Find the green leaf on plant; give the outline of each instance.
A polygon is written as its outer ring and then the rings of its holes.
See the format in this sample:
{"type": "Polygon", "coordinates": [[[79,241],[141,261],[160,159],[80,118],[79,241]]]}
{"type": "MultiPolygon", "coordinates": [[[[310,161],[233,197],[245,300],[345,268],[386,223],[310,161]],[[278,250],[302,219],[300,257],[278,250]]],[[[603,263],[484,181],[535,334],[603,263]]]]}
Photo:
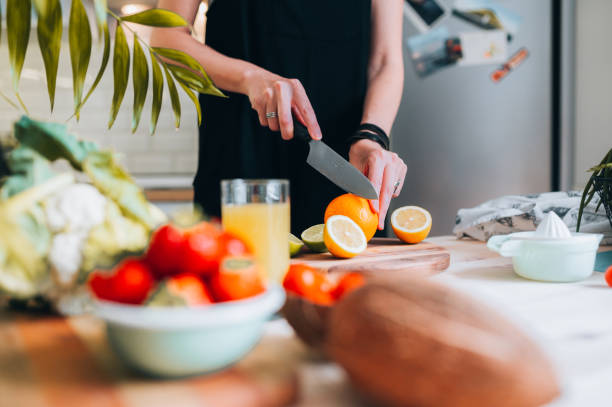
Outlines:
{"type": "Polygon", "coordinates": [[[102,61],[99,69],[95,79],[89,90],[79,106],[75,110],[75,114],[78,115],[82,107],[96,88],[102,78],[108,64],[110,57],[110,51],[111,43],[109,30],[107,25],[105,24],[102,28],[103,33],[104,45],[102,61]]]}
{"type": "Polygon", "coordinates": [[[177,65],[167,64],[168,68],[175,78],[180,82],[186,85],[190,88],[200,93],[226,97],[226,96],[217,89],[210,81],[206,81],[203,77],[188,69],[177,65]]]}
{"type": "Polygon", "coordinates": [[[62,14],[60,0],[32,0],[38,17],[37,30],[39,45],[44,63],[49,97],[51,109],[53,112],[58,67],[61,44],[62,30],[62,14]]]}
{"type": "Polygon", "coordinates": [[[82,101],[83,89],[90,58],[92,45],[92,38],[90,26],[87,14],[81,0],[72,0],[69,22],[69,43],[73,82],[74,105],[77,112],[77,121],[79,117],[78,111],[82,101]]]}
{"type": "Polygon", "coordinates": [[[107,0],[94,0],[94,8],[96,19],[98,30],[98,34],[101,38],[104,33],[104,28],[108,29],[107,20],[107,0]]]}
{"type": "Polygon", "coordinates": [[[156,8],[143,11],[135,14],[123,16],[120,18],[124,21],[148,26],[159,27],[180,27],[188,25],[187,21],[180,15],[165,9],[158,9],[156,8]]]}
{"type": "Polygon", "coordinates": [[[129,49],[125,35],[121,25],[118,25],[115,34],[115,43],[113,60],[114,91],[111,108],[111,115],[108,126],[109,130],[111,128],[116,118],[126,90],[129,77],[130,58],[129,49]]]}
{"type": "Polygon", "coordinates": [[[89,141],[79,140],[73,135],[69,133],[66,125],[60,123],[36,121],[24,116],[14,124],[14,136],[19,141],[21,146],[25,146],[35,151],[49,161],[54,161],[58,159],[66,159],[74,169],[81,170],[83,161],[90,152],[99,150],[95,143],[89,141]]]}
{"type": "Polygon", "coordinates": [[[29,41],[31,18],[31,2],[22,0],[6,0],[7,8],[6,15],[9,58],[14,91],[18,94],[18,90],[20,78],[29,41]]]}
{"type": "Polygon", "coordinates": [[[102,152],[91,152],[84,161],[83,168],[90,178],[93,184],[106,196],[114,200],[125,213],[150,228],[156,227],[157,221],[153,215],[141,189],[135,184],[129,175],[116,161],[112,153],[108,151],[102,152]]]}
{"type": "Polygon", "coordinates": [[[169,90],[171,101],[172,106],[175,118],[175,127],[179,128],[180,125],[181,107],[177,89],[171,74],[164,63],[163,67],[165,74],[169,90]]]}
{"type": "Polygon", "coordinates": [[[179,84],[191,100],[193,103],[196,109],[198,118],[198,125],[202,124],[201,123],[201,108],[197,95],[187,86],[181,82],[179,80],[179,84]]]}
{"type": "Polygon", "coordinates": [[[162,72],[156,57],[154,53],[150,51],[150,55],[152,70],[152,106],[150,124],[150,134],[154,134],[156,129],[157,124],[159,115],[161,110],[163,93],[163,87],[164,81],[162,72]]]}
{"type": "Polygon", "coordinates": [[[134,96],[132,128],[132,133],[134,133],[138,127],[147,92],[148,88],[149,73],[148,70],[147,59],[137,38],[134,36],[133,51],[133,59],[134,59],[132,76],[134,96]]]}

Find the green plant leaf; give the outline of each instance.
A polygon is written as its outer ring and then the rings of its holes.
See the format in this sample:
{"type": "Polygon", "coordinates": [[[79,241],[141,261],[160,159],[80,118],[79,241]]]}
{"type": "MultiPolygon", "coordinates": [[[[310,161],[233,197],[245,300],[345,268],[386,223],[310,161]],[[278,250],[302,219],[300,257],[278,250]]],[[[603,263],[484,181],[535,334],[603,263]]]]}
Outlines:
{"type": "Polygon", "coordinates": [[[180,125],[181,107],[177,89],[171,74],[170,73],[165,64],[162,64],[166,77],[166,81],[168,85],[171,101],[172,106],[175,118],[175,127],[179,128],[180,125]]]}
{"type": "Polygon", "coordinates": [[[7,0],[7,9],[6,13],[7,29],[7,36],[10,66],[13,86],[15,93],[18,94],[19,82],[29,41],[31,18],[31,2],[22,0],[7,0]]]}
{"type": "Polygon", "coordinates": [[[38,17],[37,32],[40,49],[44,63],[49,97],[51,109],[53,112],[58,67],[61,44],[62,30],[62,14],[61,5],[59,0],[33,0],[34,7],[38,17]]]}
{"type": "Polygon", "coordinates": [[[132,133],[134,133],[138,127],[147,92],[148,86],[149,75],[147,61],[146,57],[136,36],[134,36],[133,51],[133,65],[132,78],[134,95],[132,129],[132,133]]]}
{"type": "Polygon", "coordinates": [[[116,118],[126,90],[129,76],[130,58],[129,49],[124,32],[120,24],[117,27],[115,34],[115,43],[113,59],[114,90],[111,108],[111,115],[108,126],[109,130],[111,128],[116,118]]]}
{"type": "Polygon", "coordinates": [[[198,120],[198,125],[202,124],[201,123],[201,108],[197,95],[187,86],[181,82],[179,80],[179,84],[192,101],[195,106],[197,112],[198,120]]]}
{"type": "Polygon", "coordinates": [[[121,20],[128,22],[157,27],[177,27],[188,26],[188,22],[180,15],[168,10],[155,8],[143,11],[135,14],[123,16],[122,15],[121,20]]]}
{"type": "MultiPolygon", "coordinates": [[[[84,83],[90,58],[92,46],[92,38],[90,26],[87,14],[81,0],[72,0],[69,22],[69,42],[71,65],[72,69],[74,102],[75,110],[78,110],[82,100],[84,83]]],[[[77,112],[77,121],[80,115],[77,112]]]]}
{"type": "Polygon", "coordinates": [[[87,101],[100,82],[107,67],[110,56],[111,43],[109,30],[106,24],[102,28],[104,41],[104,45],[102,61],[99,69],[95,79],[89,90],[79,106],[75,110],[75,115],[78,115],[82,107],[87,101]]]}
{"type": "Polygon", "coordinates": [[[153,96],[152,101],[152,107],[150,123],[150,133],[151,135],[155,133],[156,128],[162,104],[163,90],[164,81],[162,72],[156,57],[154,53],[151,50],[150,55],[152,70],[152,92],[153,96]]]}
{"type": "Polygon", "coordinates": [[[155,47],[153,50],[160,55],[175,62],[177,62],[190,68],[201,74],[202,82],[205,86],[206,92],[203,93],[224,97],[226,97],[214,84],[201,65],[196,59],[185,53],[179,50],[166,48],[155,47]]]}
{"type": "Polygon", "coordinates": [[[168,68],[176,79],[190,88],[200,93],[214,95],[216,96],[227,97],[216,88],[215,88],[212,82],[208,82],[201,76],[186,68],[177,65],[167,64],[168,68]]]}
{"type": "Polygon", "coordinates": [[[116,161],[112,153],[108,151],[90,152],[83,163],[83,169],[90,178],[93,184],[106,196],[116,202],[123,212],[150,228],[156,227],[158,223],[153,215],[141,189],[135,184],[129,175],[116,161]]]}

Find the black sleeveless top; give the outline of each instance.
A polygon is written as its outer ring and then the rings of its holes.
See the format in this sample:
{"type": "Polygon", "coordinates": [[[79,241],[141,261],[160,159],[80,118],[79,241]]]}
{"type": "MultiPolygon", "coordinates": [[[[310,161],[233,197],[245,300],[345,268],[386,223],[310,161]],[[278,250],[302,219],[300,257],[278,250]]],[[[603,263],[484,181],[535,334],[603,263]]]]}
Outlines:
{"type": "MultiPolygon", "coordinates": [[[[207,13],[206,44],[228,56],[248,61],[283,77],[299,79],[305,88],[321,127],[324,142],[347,158],[348,146],[346,141],[360,124],[367,85],[367,70],[370,46],[371,0],[215,0],[207,13]]],[[[220,216],[220,180],[235,178],[281,178],[290,179],[292,233],[299,235],[306,227],[323,222],[324,211],[328,202],[344,192],[306,164],[307,146],[299,141],[283,141],[280,135],[259,124],[257,113],[252,109],[247,96],[229,92],[229,100],[200,94],[203,118],[200,130],[198,170],[194,182],[195,200],[209,216],[220,216]]]]}

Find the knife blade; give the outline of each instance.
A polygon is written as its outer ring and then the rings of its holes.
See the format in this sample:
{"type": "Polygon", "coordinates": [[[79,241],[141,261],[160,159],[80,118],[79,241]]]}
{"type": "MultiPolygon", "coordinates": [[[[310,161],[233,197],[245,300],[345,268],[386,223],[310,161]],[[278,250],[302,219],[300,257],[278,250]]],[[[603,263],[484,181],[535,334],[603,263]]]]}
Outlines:
{"type": "Polygon", "coordinates": [[[367,177],[340,155],[320,140],[313,140],[310,136],[306,127],[296,119],[294,117],[294,138],[303,142],[309,143],[309,151],[307,159],[307,163],[335,184],[346,191],[362,197],[368,199],[374,200],[378,199],[378,194],[374,187],[367,177]]]}

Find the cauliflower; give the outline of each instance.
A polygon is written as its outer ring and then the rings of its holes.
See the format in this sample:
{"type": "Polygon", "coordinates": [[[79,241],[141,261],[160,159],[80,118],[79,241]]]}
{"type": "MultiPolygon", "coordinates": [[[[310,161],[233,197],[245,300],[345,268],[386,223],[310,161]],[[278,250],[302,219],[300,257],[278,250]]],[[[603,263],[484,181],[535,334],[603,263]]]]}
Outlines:
{"type": "Polygon", "coordinates": [[[94,186],[87,184],[72,184],[62,189],[50,197],[44,202],[44,206],[47,223],[50,229],[54,234],[48,256],[49,261],[57,281],[64,286],[71,285],[79,271],[83,260],[82,250],[89,235],[91,229],[101,224],[105,219],[108,199],[99,192],[94,186]]]}

